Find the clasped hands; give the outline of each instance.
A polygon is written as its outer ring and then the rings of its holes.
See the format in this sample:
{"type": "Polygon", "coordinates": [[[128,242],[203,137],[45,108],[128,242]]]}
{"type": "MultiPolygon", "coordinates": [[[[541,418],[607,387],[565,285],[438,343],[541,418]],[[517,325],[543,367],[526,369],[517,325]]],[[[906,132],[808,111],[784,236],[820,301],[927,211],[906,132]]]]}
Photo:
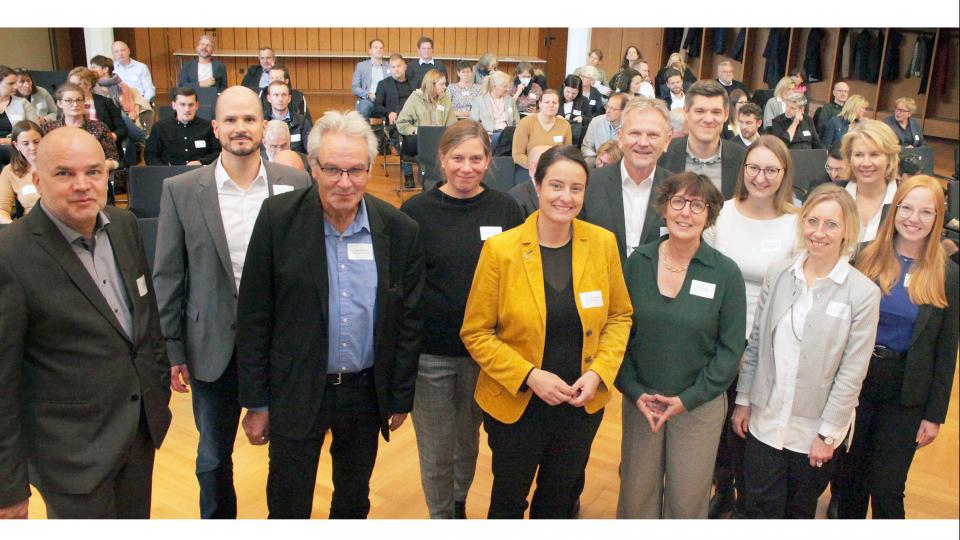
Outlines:
{"type": "Polygon", "coordinates": [[[560,377],[553,373],[538,368],[534,368],[528,375],[526,385],[539,397],[549,405],[555,406],[565,402],[576,407],[582,407],[591,401],[595,396],[601,380],[598,374],[591,370],[586,371],[571,385],[567,385],[560,377]]]}
{"type": "Polygon", "coordinates": [[[644,393],[636,400],[636,405],[639,410],[647,420],[652,432],[657,433],[671,417],[684,413],[686,409],[679,397],[675,396],[670,397],[659,394],[652,394],[644,393]]]}

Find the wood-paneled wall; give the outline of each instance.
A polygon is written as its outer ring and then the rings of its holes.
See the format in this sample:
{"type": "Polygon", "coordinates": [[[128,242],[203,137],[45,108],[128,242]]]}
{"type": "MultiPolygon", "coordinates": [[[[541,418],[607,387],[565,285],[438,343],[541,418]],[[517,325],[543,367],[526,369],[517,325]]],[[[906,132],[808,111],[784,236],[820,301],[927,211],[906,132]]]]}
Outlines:
{"type": "MultiPolygon", "coordinates": [[[[181,59],[172,56],[176,49],[194,49],[200,34],[214,35],[216,49],[255,49],[268,45],[278,51],[295,50],[366,51],[370,40],[377,37],[385,42],[386,53],[399,52],[409,59],[415,58],[416,43],[420,36],[430,36],[434,41],[435,54],[442,56],[479,56],[489,51],[501,56],[537,56],[541,29],[535,28],[137,28],[120,30],[134,35],[131,45],[135,58],[150,65],[156,87],[162,92],[175,85],[181,59]]],[[[294,87],[308,93],[349,94],[352,75],[358,58],[328,59],[285,59],[281,57],[280,61],[290,69],[294,87]]],[[[227,66],[229,84],[239,84],[247,67],[257,63],[255,58],[220,58],[227,66]]],[[[448,72],[453,72],[453,62],[446,61],[448,72]]],[[[501,70],[512,69],[512,65],[502,65],[501,70]]]]}

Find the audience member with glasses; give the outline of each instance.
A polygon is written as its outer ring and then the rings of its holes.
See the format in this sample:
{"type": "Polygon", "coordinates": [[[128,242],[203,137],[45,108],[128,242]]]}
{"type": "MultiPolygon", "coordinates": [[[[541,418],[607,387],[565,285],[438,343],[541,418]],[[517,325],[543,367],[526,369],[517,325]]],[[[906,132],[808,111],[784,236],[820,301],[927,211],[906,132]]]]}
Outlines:
{"type": "Polygon", "coordinates": [[[822,185],[813,192],[800,210],[796,231],[798,245],[804,247],[797,257],[771,264],[761,289],[749,342],[742,361],[732,422],[735,433],[746,440],[744,459],[746,517],[763,519],[814,518],[818,499],[830,480],[834,454],[847,438],[862,381],[866,373],[877,329],[880,292],[876,285],[848,263],[857,245],[859,230],[856,202],[839,186],[822,185]]]}
{"type": "Polygon", "coordinates": [[[896,180],[898,171],[900,147],[892,130],[882,122],[866,118],[842,138],[841,151],[849,171],[849,181],[845,188],[856,201],[860,220],[860,242],[869,242],[874,239],[881,224],[889,212],[897,187],[896,180]]]}
{"type": "Polygon", "coordinates": [[[584,158],[590,167],[595,167],[599,148],[604,144],[610,141],[616,141],[618,132],[621,128],[621,122],[622,112],[629,98],[627,94],[614,94],[608,101],[603,115],[594,117],[587,128],[580,148],[584,158]]]}
{"type": "Polygon", "coordinates": [[[11,133],[15,124],[22,120],[28,120],[34,122],[39,122],[37,114],[31,102],[16,95],[17,76],[15,71],[6,66],[0,65],[0,167],[4,166],[10,162],[12,138],[11,133]]]}
{"type": "Polygon", "coordinates": [[[801,92],[792,92],[785,98],[785,111],[772,120],[770,133],[780,138],[792,150],[823,148],[818,133],[811,118],[804,111],[808,99],[801,92]]]}
{"type": "Polygon", "coordinates": [[[947,258],[939,242],[945,209],[944,192],[934,177],[919,175],[904,182],[897,190],[892,203],[895,209],[894,219],[885,220],[876,238],[859,256],[856,267],[878,285],[882,292],[876,342],[860,395],[850,453],[839,458],[830,487],[840,518],[866,518],[868,503],[874,519],[904,519],[904,487],[915,452],[933,442],[946,418],[955,367],[960,325],[958,318],[958,265],[947,258]]]}
{"type": "Polygon", "coordinates": [[[726,412],[726,390],[735,376],[744,347],[746,308],[744,282],[738,264],[700,239],[704,229],[714,225],[724,204],[722,195],[707,176],[685,171],[671,176],[656,190],[654,205],[664,218],[668,234],[635,249],[625,264],[625,277],[634,309],[631,337],[616,386],[623,394],[621,479],[617,518],[707,518],[715,459],[726,412]]]}
{"type": "Polygon", "coordinates": [[[490,136],[492,149],[496,152],[503,130],[510,126],[516,126],[520,120],[518,107],[509,94],[510,76],[500,71],[495,71],[482,80],[480,94],[473,98],[470,113],[470,118],[480,123],[490,136]]]}
{"type": "MultiPolygon", "coordinates": [[[[747,149],[744,164],[738,177],[734,197],[725,202],[714,226],[704,232],[704,241],[737,263],[744,279],[746,294],[746,322],[744,340],[749,338],[760,290],[770,265],[787,258],[793,253],[797,208],[792,204],[793,196],[792,182],[793,164],[789,151],[781,140],[771,135],[763,135],[747,149]]],[[[722,434],[716,462],[715,478],[716,490],[711,504],[709,517],[714,519],[732,511],[739,517],[744,514],[743,441],[734,435],[730,427],[725,427],[722,434]]],[[[733,403],[736,397],[736,378],[727,389],[728,403],[733,403]]],[[[733,409],[732,404],[727,410],[728,422],[733,409]]]]}
{"type": "Polygon", "coordinates": [[[896,100],[895,105],[894,114],[885,118],[883,121],[892,129],[900,144],[904,148],[910,148],[922,146],[926,143],[923,133],[921,122],[913,116],[917,109],[916,101],[912,98],[908,97],[901,97],[896,100]]]}
{"type": "Polygon", "coordinates": [[[60,112],[56,121],[49,122],[46,127],[47,133],[64,126],[78,127],[93,135],[102,145],[109,171],[119,168],[119,153],[113,135],[105,123],[98,120],[89,119],[84,108],[85,98],[83,89],[76,84],[67,82],[60,85],[56,90],[55,94],[60,112]]]}

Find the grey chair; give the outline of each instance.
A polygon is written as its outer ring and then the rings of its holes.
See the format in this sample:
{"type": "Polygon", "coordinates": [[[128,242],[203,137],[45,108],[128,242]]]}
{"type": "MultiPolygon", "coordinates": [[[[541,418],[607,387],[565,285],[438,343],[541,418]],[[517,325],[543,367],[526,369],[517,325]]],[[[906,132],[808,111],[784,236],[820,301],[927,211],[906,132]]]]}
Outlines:
{"type": "Polygon", "coordinates": [[[801,201],[806,199],[806,195],[810,190],[810,186],[818,184],[824,179],[829,180],[825,167],[828,151],[824,149],[798,149],[789,150],[793,164],[794,171],[793,176],[793,183],[795,193],[801,201]]]}
{"type": "Polygon", "coordinates": [[[141,219],[158,217],[159,212],[163,181],[170,177],[195,169],[197,166],[180,165],[182,166],[138,166],[129,168],[128,191],[129,210],[141,219]]]}
{"type": "Polygon", "coordinates": [[[158,222],[158,218],[154,217],[148,218],[137,219],[146,258],[149,269],[152,273],[155,256],[158,222]]]}
{"type": "Polygon", "coordinates": [[[514,186],[514,174],[515,164],[510,156],[493,157],[489,167],[484,177],[484,184],[492,189],[506,193],[510,191],[514,186]]]}
{"type": "Polygon", "coordinates": [[[420,126],[417,130],[417,162],[419,167],[422,187],[425,191],[430,189],[442,181],[442,177],[438,160],[439,143],[446,128],[445,126],[420,126]]]}
{"type": "Polygon", "coordinates": [[[930,146],[919,146],[921,147],[909,148],[903,148],[900,153],[900,158],[902,159],[908,155],[913,155],[919,158],[922,168],[923,173],[929,175],[934,174],[934,149],[930,146]]]}

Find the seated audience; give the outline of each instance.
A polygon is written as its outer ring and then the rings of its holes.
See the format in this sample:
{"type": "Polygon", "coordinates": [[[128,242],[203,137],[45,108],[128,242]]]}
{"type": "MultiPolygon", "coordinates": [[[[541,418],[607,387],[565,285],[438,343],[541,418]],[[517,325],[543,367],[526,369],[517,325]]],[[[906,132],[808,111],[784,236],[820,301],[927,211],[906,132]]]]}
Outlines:
{"type": "Polygon", "coordinates": [[[35,84],[29,70],[25,69],[16,69],[17,79],[17,96],[30,101],[33,106],[38,117],[38,122],[42,127],[48,121],[55,120],[58,112],[55,100],[46,88],[35,84]]]}
{"type": "Polygon", "coordinates": [[[594,48],[589,52],[587,65],[581,67],[574,71],[574,75],[583,76],[583,69],[588,66],[594,68],[596,71],[595,77],[592,77],[593,81],[602,85],[607,82],[606,72],[600,67],[603,56],[602,50],[598,48],[594,48]]]}
{"type": "Polygon", "coordinates": [[[626,94],[613,94],[607,103],[605,114],[592,119],[585,133],[581,147],[581,151],[585,160],[592,169],[595,165],[598,149],[605,143],[616,139],[621,126],[621,120],[622,112],[629,98],[626,94]]]}
{"type": "Polygon", "coordinates": [[[4,166],[10,161],[12,140],[11,133],[14,125],[21,120],[39,121],[37,113],[30,101],[16,95],[17,76],[15,71],[6,66],[0,65],[0,166],[4,166]]]}
{"type": "Polygon", "coordinates": [[[754,103],[748,102],[740,107],[737,117],[737,130],[740,134],[729,140],[746,148],[752,145],[760,136],[759,132],[762,120],[762,111],[760,107],[754,103]]]}
{"type": "Polygon", "coordinates": [[[539,159],[542,154],[552,146],[540,145],[533,148],[529,151],[528,156],[527,178],[512,188],[509,193],[517,202],[520,206],[524,216],[524,218],[528,217],[539,209],[539,192],[535,178],[535,174],[539,159]]]}
{"type": "Polygon", "coordinates": [[[31,210],[39,199],[39,194],[34,183],[34,175],[37,171],[37,159],[38,147],[43,134],[42,128],[37,124],[28,120],[22,120],[14,125],[11,135],[12,141],[11,162],[0,171],[0,224],[11,223],[12,219],[12,210],[17,202],[26,214],[31,210]]]}
{"type": "Polygon", "coordinates": [[[474,83],[473,68],[467,61],[460,60],[457,64],[457,72],[459,80],[456,84],[448,85],[447,92],[451,99],[452,106],[455,114],[458,119],[470,117],[471,104],[473,99],[480,94],[480,84],[474,83]]]}
{"type": "Polygon", "coordinates": [[[664,99],[667,103],[670,110],[683,110],[686,102],[686,96],[684,88],[684,82],[681,73],[676,70],[670,70],[664,74],[665,82],[668,92],[664,99]]]}
{"type": "Polygon", "coordinates": [[[369,43],[369,50],[370,58],[356,64],[351,84],[351,88],[356,100],[356,109],[366,119],[372,118],[375,107],[376,93],[380,82],[388,78],[390,74],[388,63],[384,61],[383,55],[384,49],[384,42],[378,38],[374,38],[369,43]]]}
{"type": "Polygon", "coordinates": [[[737,89],[728,92],[729,96],[729,116],[721,138],[728,140],[735,139],[739,134],[739,129],[737,123],[738,116],[742,106],[750,102],[744,90],[737,89]]]}
{"type": "Polygon", "coordinates": [[[434,52],[434,42],[430,37],[422,36],[417,40],[417,47],[419,55],[418,59],[411,61],[408,65],[406,71],[407,75],[415,89],[421,87],[422,80],[428,71],[434,69],[438,71],[443,75],[445,79],[449,80],[446,69],[442,62],[433,58],[434,52]]]}
{"type": "Polygon", "coordinates": [[[899,163],[897,180],[896,181],[898,186],[904,183],[912,177],[923,173],[923,165],[919,155],[910,154],[902,157],[899,163]]]}
{"type": "Polygon", "coordinates": [[[495,71],[485,78],[479,95],[474,97],[470,111],[470,118],[481,123],[491,138],[491,144],[494,151],[496,151],[503,130],[508,126],[516,126],[520,120],[518,108],[509,94],[510,77],[506,73],[495,71]]]}
{"type": "Polygon", "coordinates": [[[544,89],[534,79],[533,75],[534,69],[532,64],[524,61],[518,63],[515,69],[515,79],[509,90],[511,96],[517,104],[519,112],[521,116],[536,113],[536,105],[544,89]]]}
{"type": "Polygon", "coordinates": [[[617,140],[611,140],[601,145],[597,150],[595,162],[595,168],[600,168],[620,161],[623,157],[623,153],[617,140]]]}
{"type": "Polygon", "coordinates": [[[671,109],[670,114],[671,140],[688,136],[687,117],[684,109],[671,109]]]}
{"type": "Polygon", "coordinates": [[[597,69],[592,66],[584,66],[575,70],[575,75],[579,74],[582,84],[582,91],[584,96],[587,100],[591,111],[591,116],[594,117],[602,115],[604,110],[605,99],[595,85],[599,79],[599,73],[597,69]]]}
{"type": "Polygon", "coordinates": [[[309,119],[290,108],[291,96],[288,85],[281,81],[272,81],[267,88],[268,100],[271,105],[271,112],[266,116],[266,120],[281,120],[288,125],[290,133],[290,149],[304,154],[306,150],[306,144],[312,125],[309,119]]]}
{"type": "Polygon", "coordinates": [[[135,165],[139,158],[139,149],[142,145],[147,135],[147,124],[153,115],[153,111],[148,101],[141,96],[138,90],[127,85],[113,70],[114,63],[111,59],[101,55],[97,55],[91,59],[91,68],[99,77],[97,84],[94,88],[94,93],[110,99],[121,112],[121,117],[127,129],[128,137],[121,145],[124,151],[125,164],[129,166],[135,165]]]}
{"type": "Polygon", "coordinates": [[[794,84],[794,92],[805,94],[807,89],[806,82],[807,84],[807,75],[806,71],[803,67],[797,66],[790,71],[789,76],[794,84]]]}
{"type": "Polygon", "coordinates": [[[666,75],[669,70],[673,70],[682,74],[682,90],[685,92],[697,79],[687,64],[685,58],[685,53],[679,52],[675,52],[669,56],[665,66],[658,71],[654,81],[654,85],[657,91],[657,96],[662,99],[667,100],[671,90],[667,87],[666,75]]]}
{"type": "Polygon", "coordinates": [[[846,166],[841,150],[842,146],[840,141],[832,145],[829,149],[825,165],[825,170],[829,177],[830,181],[845,185],[846,180],[840,176],[843,174],[846,166]]]}
{"type": "MultiPolygon", "coordinates": [[[[488,52],[481,56],[476,64],[472,68],[472,80],[473,84],[482,85],[484,78],[496,71],[498,67],[498,60],[496,54],[488,52]]],[[[458,65],[458,72],[459,70],[459,63],[458,65]]]]}
{"type": "MultiPolygon", "coordinates": [[[[396,128],[396,121],[408,98],[415,89],[406,76],[407,65],[400,54],[394,53],[389,58],[388,65],[390,73],[390,77],[382,81],[377,87],[373,110],[373,115],[381,117],[384,123],[384,131],[385,143],[394,154],[400,143],[400,137],[396,128]]],[[[401,160],[401,170],[405,178],[412,178],[412,164],[401,160]]]]}
{"type": "Polygon", "coordinates": [[[909,148],[923,146],[925,143],[921,122],[912,116],[916,112],[917,106],[916,102],[913,98],[905,97],[901,97],[896,100],[894,114],[885,118],[883,121],[891,128],[898,139],[902,148],[909,148]]]}
{"type": "Polygon", "coordinates": [[[120,166],[119,155],[114,136],[104,122],[90,119],[85,110],[85,91],[75,83],[68,82],[60,85],[57,89],[56,94],[57,104],[61,111],[57,120],[49,123],[46,128],[47,133],[64,126],[81,128],[95,137],[101,144],[110,171],[116,169],[120,166]]]}
{"type": "MultiPolygon", "coordinates": [[[[453,125],[457,121],[452,106],[450,97],[446,92],[446,76],[438,70],[429,70],[422,78],[421,87],[413,92],[407,100],[397,118],[396,124],[398,132],[403,138],[401,147],[403,155],[414,159],[418,154],[417,139],[416,135],[419,128],[423,126],[446,126],[453,125]]],[[[410,188],[414,187],[412,172],[410,174],[404,173],[405,181],[404,188],[410,188]]]]}
{"type": "Polygon", "coordinates": [[[638,95],[652,99],[656,98],[656,92],[651,79],[649,64],[643,60],[636,61],[636,70],[640,73],[642,81],[639,88],[638,95]]]}
{"type": "Polygon", "coordinates": [[[638,95],[643,82],[643,78],[639,71],[629,68],[618,72],[611,81],[611,85],[613,93],[626,93],[630,98],[638,95]]]}
{"type": "Polygon", "coordinates": [[[205,34],[199,37],[197,48],[198,57],[183,64],[177,78],[178,87],[200,88],[215,87],[220,93],[228,87],[226,66],[222,62],[213,59],[214,47],[212,38],[205,34]]]}
{"type": "Polygon", "coordinates": [[[576,132],[573,142],[574,146],[579,146],[585,131],[592,118],[592,110],[589,105],[581,90],[582,82],[579,77],[571,74],[567,76],[563,82],[560,103],[557,114],[569,122],[576,132]]]}
{"type": "Polygon", "coordinates": [[[258,54],[258,64],[249,66],[246,71],[242,80],[241,85],[251,89],[255,92],[259,92],[262,89],[266,88],[269,83],[269,72],[276,63],[276,56],[274,50],[269,46],[264,46],[259,49],[258,54]]]}
{"type": "Polygon", "coordinates": [[[71,70],[68,75],[68,81],[76,85],[82,90],[84,99],[83,107],[84,113],[88,119],[102,122],[108,129],[112,138],[119,144],[128,137],[128,130],[123,118],[123,112],[111,99],[95,93],[93,91],[97,83],[98,77],[96,73],[86,67],[78,67],[71,70]]]}
{"type": "Polygon", "coordinates": [[[786,105],[785,100],[790,93],[794,92],[795,84],[790,77],[784,77],[780,79],[775,88],[773,98],[769,99],[764,106],[763,123],[764,130],[769,130],[772,124],[774,118],[784,113],[786,109],[786,105]]]}
{"type": "MultiPolygon", "coordinates": [[[[306,100],[302,92],[293,88],[291,82],[289,71],[287,67],[282,65],[276,65],[269,70],[269,82],[280,81],[286,83],[291,95],[290,109],[297,112],[305,117],[312,123],[312,116],[308,109],[306,100]]],[[[265,118],[269,116],[271,106],[268,100],[268,94],[264,89],[260,89],[260,96],[265,118]]]]}
{"type": "Polygon", "coordinates": [[[735,80],[734,75],[734,65],[732,61],[728,60],[723,60],[717,64],[716,70],[717,74],[716,79],[731,96],[733,92],[739,90],[745,95],[750,94],[747,88],[742,81],[735,80]]]}
{"type": "Polygon", "coordinates": [[[151,102],[156,95],[156,91],[149,68],[143,63],[131,58],[129,46],[124,41],[115,41],[112,47],[112,51],[114,62],[114,72],[118,74],[122,80],[132,88],[136,88],[145,99],[151,102]]]}
{"type": "Polygon", "coordinates": [[[515,163],[525,169],[528,165],[528,153],[533,147],[541,145],[552,146],[572,144],[572,132],[570,124],[562,117],[556,116],[559,109],[559,96],[556,90],[548,89],[541,94],[536,114],[529,115],[520,121],[514,134],[512,156],[515,163]]]}
{"type": "Polygon", "coordinates": [[[814,121],[819,134],[822,140],[825,139],[825,128],[830,119],[839,115],[849,95],[850,88],[848,83],[844,81],[840,81],[834,84],[832,91],[833,100],[825,105],[819,108],[814,115],[814,121]]]}
{"type": "Polygon", "coordinates": [[[171,104],[176,116],[155,122],[145,148],[145,161],[147,165],[205,165],[213,162],[220,154],[220,144],[212,129],[211,122],[197,116],[197,112],[199,104],[197,95],[194,89],[186,87],[176,89],[171,104]]]}
{"type": "Polygon", "coordinates": [[[770,130],[771,134],[781,139],[791,150],[798,149],[815,149],[823,147],[812,121],[804,112],[807,100],[801,92],[791,92],[785,99],[786,108],[784,113],[774,118],[770,130]]]}
{"type": "Polygon", "coordinates": [[[863,118],[869,105],[868,101],[863,96],[854,94],[850,96],[846,101],[840,113],[829,120],[824,127],[824,133],[822,139],[822,144],[827,147],[831,147],[835,143],[840,142],[844,135],[849,131],[851,127],[859,123],[863,118]]]}
{"type": "Polygon", "coordinates": [[[268,120],[266,126],[263,139],[261,155],[268,161],[273,161],[275,156],[280,152],[286,150],[290,150],[291,144],[290,139],[291,135],[289,127],[287,123],[281,120],[268,120]]]}

